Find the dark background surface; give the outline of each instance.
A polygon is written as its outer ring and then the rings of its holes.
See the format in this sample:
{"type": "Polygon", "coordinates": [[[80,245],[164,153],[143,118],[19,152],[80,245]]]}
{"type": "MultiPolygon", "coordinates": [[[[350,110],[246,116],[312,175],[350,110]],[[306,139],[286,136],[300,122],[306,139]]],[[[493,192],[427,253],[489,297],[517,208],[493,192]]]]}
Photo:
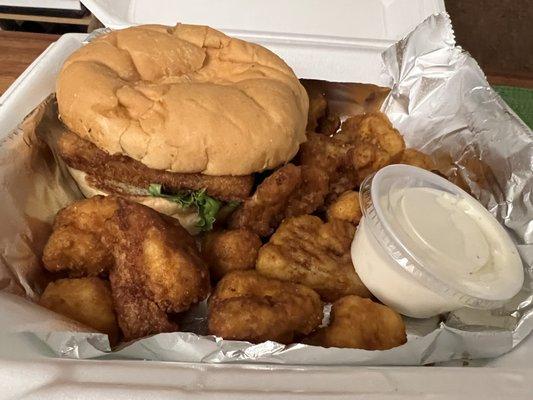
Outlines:
{"type": "Polygon", "coordinates": [[[473,55],[487,75],[491,75],[493,83],[504,84],[533,88],[533,0],[445,0],[446,8],[451,17],[455,32],[457,43],[473,55]]]}

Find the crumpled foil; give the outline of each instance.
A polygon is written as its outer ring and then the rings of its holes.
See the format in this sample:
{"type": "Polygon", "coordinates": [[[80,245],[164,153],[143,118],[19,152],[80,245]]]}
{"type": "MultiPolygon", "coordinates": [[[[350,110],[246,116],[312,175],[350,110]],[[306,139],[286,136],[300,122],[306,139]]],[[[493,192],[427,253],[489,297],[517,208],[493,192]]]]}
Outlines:
{"type": "MultiPolygon", "coordinates": [[[[431,154],[444,175],[465,187],[505,225],[517,244],[524,262],[526,277],[523,290],[501,309],[490,311],[465,309],[449,314],[445,320],[437,318],[419,320],[406,318],[408,342],[400,347],[385,351],[371,351],[352,349],[324,348],[300,344],[283,345],[270,341],[255,345],[246,342],[225,340],[205,334],[206,302],[191,309],[183,318],[180,325],[189,332],[166,333],[123,344],[111,351],[107,337],[40,307],[34,303],[51,277],[40,267],[40,258],[56,211],[82,195],[50,147],[53,137],[64,129],[58,121],[56,105],[52,96],[38,107],[15,132],[0,143],[0,251],[0,295],[2,330],[13,332],[30,332],[43,341],[58,356],[68,358],[125,358],[190,362],[235,363],[279,363],[309,365],[421,365],[457,359],[491,358],[506,353],[523,340],[533,329],[533,199],[533,135],[490,87],[476,62],[456,44],[447,13],[429,17],[407,37],[383,53],[384,68],[391,90],[382,107],[406,139],[407,145],[431,154]]],[[[361,113],[362,105],[354,100],[354,85],[315,82],[326,94],[334,112],[361,113]]]]}

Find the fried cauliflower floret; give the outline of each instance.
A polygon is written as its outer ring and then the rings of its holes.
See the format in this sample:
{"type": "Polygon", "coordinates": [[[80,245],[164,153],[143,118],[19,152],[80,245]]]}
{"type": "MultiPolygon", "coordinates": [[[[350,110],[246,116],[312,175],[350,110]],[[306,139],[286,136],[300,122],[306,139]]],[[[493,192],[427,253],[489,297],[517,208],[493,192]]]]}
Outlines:
{"type": "Polygon", "coordinates": [[[115,203],[108,201],[101,197],[97,197],[90,201],[84,201],[76,202],[58,212],[54,220],[53,231],[44,248],[43,255],[43,263],[45,268],[52,272],[68,271],[70,276],[95,276],[108,271],[113,264],[113,258],[111,253],[101,240],[106,221],[113,215],[117,208],[115,203]]]}
{"type": "Polygon", "coordinates": [[[147,207],[116,197],[119,207],[108,226],[109,242],[116,263],[110,274],[111,286],[119,324],[126,341],[156,333],[177,330],[177,326],[168,320],[167,313],[176,313],[184,311],[208,296],[210,289],[208,269],[195,247],[193,239],[181,226],[147,207]]]}
{"type": "Polygon", "coordinates": [[[349,222],[355,225],[357,225],[362,217],[362,212],[359,200],[359,193],[354,191],[347,191],[337,198],[333,203],[329,205],[326,211],[328,220],[337,219],[349,222]]]}
{"type": "Polygon", "coordinates": [[[89,327],[108,335],[111,344],[117,343],[119,331],[113,306],[113,302],[109,283],[97,277],[88,277],[90,278],[70,279],[61,279],[48,284],[39,301],[40,305],[79,322],[89,327]]]}
{"type": "Polygon", "coordinates": [[[293,342],[295,336],[308,334],[319,326],[323,317],[323,305],[317,293],[307,287],[264,277],[253,271],[235,271],[225,276],[219,283],[209,301],[209,333],[226,339],[243,340],[258,343],[269,340],[285,343],[293,342]]]}
{"type": "Polygon", "coordinates": [[[318,217],[307,215],[285,219],[269,242],[260,249],[255,269],[261,274],[268,277],[301,284],[313,289],[326,301],[332,301],[349,294],[355,294],[365,297],[369,297],[370,293],[360,280],[352,264],[350,254],[350,247],[356,228],[350,223],[339,220],[333,220],[325,224],[318,217]]]}
{"type": "Polygon", "coordinates": [[[246,228],[256,233],[260,236],[267,236],[272,233],[275,228],[282,218],[282,214],[289,199],[300,183],[301,179],[301,169],[292,164],[289,164],[277,170],[263,181],[257,188],[253,196],[243,202],[235,212],[231,216],[229,220],[229,227],[233,229],[242,228],[246,228]]]}
{"type": "MultiPolygon", "coordinates": [[[[61,222],[58,228],[65,229],[79,229],[99,240],[102,248],[108,251],[112,258],[111,264],[108,268],[112,295],[118,322],[126,341],[157,333],[177,330],[178,326],[168,319],[167,313],[175,313],[187,310],[190,306],[205,299],[210,289],[208,268],[198,254],[194,240],[175,220],[162,215],[147,207],[115,196],[96,196],[72,204],[61,211],[58,218],[61,222]]],[[[89,251],[81,251],[76,254],[76,273],[83,272],[89,274],[92,270],[88,267],[95,264],[94,255],[89,251]]],[[[54,243],[55,238],[53,233],[48,244],[54,243]]],[[[66,258],[60,251],[58,257],[66,258]]]]}
{"type": "Polygon", "coordinates": [[[246,229],[241,229],[218,231],[209,232],[204,238],[202,248],[202,254],[209,267],[211,275],[215,280],[218,280],[228,273],[235,270],[243,270],[254,269],[259,249],[263,245],[258,235],[246,229]]]}
{"type": "Polygon", "coordinates": [[[299,155],[299,159],[302,166],[309,166],[317,168],[327,175],[328,185],[327,194],[325,199],[326,205],[342,193],[348,190],[353,190],[356,186],[356,174],[353,165],[351,164],[349,155],[353,145],[337,139],[336,136],[330,137],[315,133],[308,133],[308,141],[301,145],[299,155]]]}
{"type": "Polygon", "coordinates": [[[350,295],[333,302],[329,326],[321,329],[305,342],[326,347],[334,347],[373,350],[387,350],[404,344],[407,340],[405,326],[401,316],[387,306],[354,295],[350,295]]]}
{"type": "Polygon", "coordinates": [[[425,169],[430,171],[436,169],[436,166],[431,157],[415,149],[406,149],[403,153],[399,163],[404,164],[410,165],[425,169]]]}
{"type": "Polygon", "coordinates": [[[327,174],[320,169],[312,166],[301,166],[301,177],[300,182],[297,188],[288,199],[286,207],[282,213],[282,219],[287,217],[310,214],[317,210],[323,203],[328,191],[329,180],[327,174]]]}
{"type": "Polygon", "coordinates": [[[263,237],[269,236],[286,216],[298,215],[312,213],[322,205],[328,189],[328,179],[326,173],[319,169],[311,166],[296,166],[292,164],[287,164],[274,172],[259,185],[253,196],[246,200],[241,205],[231,216],[229,220],[229,227],[233,229],[245,228],[263,237]]]}
{"type": "Polygon", "coordinates": [[[348,118],[343,124],[337,138],[353,145],[349,156],[356,171],[357,178],[357,182],[361,183],[364,178],[374,172],[387,165],[397,162],[401,159],[405,146],[403,138],[398,131],[392,125],[386,115],[380,112],[373,112],[348,118]]]}

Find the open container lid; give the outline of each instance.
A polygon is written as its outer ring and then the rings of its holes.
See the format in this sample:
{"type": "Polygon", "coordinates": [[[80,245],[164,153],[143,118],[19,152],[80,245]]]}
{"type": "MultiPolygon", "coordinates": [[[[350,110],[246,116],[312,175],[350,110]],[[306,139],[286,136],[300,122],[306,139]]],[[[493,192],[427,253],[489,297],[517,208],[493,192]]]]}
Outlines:
{"type": "Polygon", "coordinates": [[[381,52],[408,33],[428,16],[445,10],[443,0],[331,0],[327,2],[320,0],[227,0],[221,1],[197,0],[82,0],[83,4],[107,27],[118,29],[140,24],[154,23],[173,25],[177,22],[208,25],[236,37],[261,44],[273,51],[286,61],[300,78],[317,79],[341,82],[354,82],[384,84],[381,77],[381,52]]]}

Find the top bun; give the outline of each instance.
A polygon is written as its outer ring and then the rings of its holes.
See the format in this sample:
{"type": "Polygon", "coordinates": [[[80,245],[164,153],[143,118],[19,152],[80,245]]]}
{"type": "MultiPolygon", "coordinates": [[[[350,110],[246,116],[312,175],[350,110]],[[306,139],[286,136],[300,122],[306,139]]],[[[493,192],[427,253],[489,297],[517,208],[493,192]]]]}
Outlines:
{"type": "Polygon", "coordinates": [[[112,32],[96,39],[71,55],[66,61],[59,75],[56,89],[60,118],[75,133],[111,154],[120,153],[142,162],[150,168],[186,173],[202,173],[210,175],[244,175],[279,166],[292,158],[305,138],[308,107],[307,94],[291,69],[275,54],[258,45],[229,37],[208,27],[180,24],[173,28],[157,25],[145,25],[112,32]]]}

